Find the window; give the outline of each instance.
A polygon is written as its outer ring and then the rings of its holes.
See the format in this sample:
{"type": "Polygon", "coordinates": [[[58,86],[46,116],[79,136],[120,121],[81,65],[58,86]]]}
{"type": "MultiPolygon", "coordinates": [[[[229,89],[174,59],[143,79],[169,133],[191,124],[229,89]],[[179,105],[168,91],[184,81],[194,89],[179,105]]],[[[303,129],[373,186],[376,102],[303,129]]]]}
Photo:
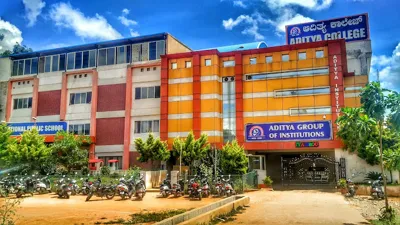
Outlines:
{"type": "Polygon", "coordinates": [[[205,59],[205,66],[211,66],[211,59],[205,59]]]}
{"type": "Polygon", "coordinates": [[[59,70],[61,71],[65,71],[65,54],[60,54],[59,59],[59,70]]]}
{"type": "Polygon", "coordinates": [[[69,125],[69,132],[74,134],[77,135],[90,135],[90,124],[75,124],[73,125],[69,125]]]}
{"type": "Polygon", "coordinates": [[[67,58],[67,70],[71,70],[74,69],[75,55],[75,53],[68,53],[67,58]]]}
{"type": "Polygon", "coordinates": [[[111,164],[115,164],[115,169],[118,170],[122,170],[122,156],[100,156],[97,158],[101,160],[105,163],[103,164],[106,165],[110,167],[113,165],[111,164]],[[111,160],[117,160],[117,162],[113,163],[109,162],[111,160]]]}
{"type": "MultiPolygon", "coordinates": [[[[78,52],[68,53],[67,58],[67,70],[80,69],[84,68],[95,67],[96,65],[96,51],[98,50],[88,50],[90,51],[86,51],[78,52]]],[[[61,67],[65,67],[61,65],[61,61],[60,61],[60,70],[64,70],[61,67]]],[[[101,60],[100,56],[99,58],[99,62],[101,60]]],[[[61,56],[60,59],[61,60],[61,56]]]]}
{"type": "Polygon", "coordinates": [[[192,65],[191,61],[186,61],[185,64],[185,68],[191,68],[192,66],[192,65]]]}
{"type": "Polygon", "coordinates": [[[43,71],[47,72],[50,72],[51,70],[51,56],[47,56],[46,58],[45,56],[45,70],[43,71]]]}
{"type": "Polygon", "coordinates": [[[150,87],[139,87],[135,88],[135,99],[139,99],[156,98],[160,98],[160,86],[154,86],[150,87]]]}
{"type": "Polygon", "coordinates": [[[355,87],[346,87],[345,86],[344,91],[349,91],[362,90],[362,87],[358,86],[353,86],[355,87]]]}
{"type": "Polygon", "coordinates": [[[75,55],[75,68],[73,69],[81,69],[82,67],[82,52],[76,52],[75,55]]]}
{"type": "Polygon", "coordinates": [[[89,53],[89,67],[95,67],[96,65],[96,50],[90,50],[89,53]]]}
{"type": "Polygon", "coordinates": [[[83,54],[82,64],[82,68],[88,68],[89,66],[89,51],[84,51],[83,54]]]}
{"type": "Polygon", "coordinates": [[[316,58],[323,58],[324,56],[324,51],[322,50],[317,50],[316,53],[316,58]]]}
{"type": "Polygon", "coordinates": [[[106,49],[100,49],[99,51],[99,55],[98,64],[99,66],[106,65],[106,56],[107,54],[106,49]]]}
{"type": "Polygon", "coordinates": [[[117,64],[127,63],[126,62],[126,51],[125,46],[119,46],[121,47],[117,47],[117,64]]]}
{"type": "Polygon", "coordinates": [[[298,55],[298,60],[305,60],[306,58],[306,52],[299,52],[298,55]]]}
{"type": "Polygon", "coordinates": [[[91,103],[92,92],[84,92],[82,93],[71,93],[70,96],[70,105],[81,104],[87,104],[91,103]]]}
{"type": "Polygon", "coordinates": [[[231,67],[235,66],[235,61],[233,60],[227,60],[229,61],[224,61],[223,63],[223,67],[231,67]]]}
{"type": "Polygon", "coordinates": [[[149,45],[149,60],[156,60],[157,58],[157,43],[155,42],[150,42],[149,45]]]}
{"type": "Polygon", "coordinates": [[[12,71],[11,75],[13,76],[26,75],[33,74],[37,74],[38,70],[38,58],[32,58],[28,59],[14,60],[12,64],[12,71]]]}
{"type": "Polygon", "coordinates": [[[283,54],[282,57],[282,61],[285,62],[289,61],[289,55],[287,54],[283,54]]]}
{"type": "Polygon", "coordinates": [[[52,71],[58,71],[59,63],[59,55],[56,55],[52,56],[52,71]]]}
{"type": "Polygon", "coordinates": [[[321,68],[323,69],[304,70],[289,72],[275,73],[271,73],[252,75],[248,75],[246,76],[246,80],[255,80],[274,79],[278,79],[292,77],[310,76],[317,75],[325,75],[329,74],[329,72],[328,68],[321,68]]]}
{"type": "Polygon", "coordinates": [[[31,74],[37,74],[38,72],[38,58],[34,58],[32,59],[31,68],[31,74]]]}
{"type": "Polygon", "coordinates": [[[224,142],[231,141],[236,137],[236,98],[235,93],[236,95],[234,77],[224,77],[222,85],[223,93],[222,97],[223,105],[223,136],[224,142]]]}
{"type": "Polygon", "coordinates": [[[39,60],[39,73],[44,73],[44,61],[45,61],[44,57],[40,57],[39,60]]]}
{"type": "Polygon", "coordinates": [[[13,102],[13,109],[17,109],[32,108],[32,97],[28,97],[30,98],[22,98],[14,99],[13,102]]]}
{"type": "Polygon", "coordinates": [[[257,64],[257,58],[250,58],[250,65],[254,65],[257,64]]]}
{"type": "Polygon", "coordinates": [[[171,63],[171,68],[173,69],[177,69],[177,63],[171,63]]]}
{"type": "Polygon", "coordinates": [[[266,63],[272,63],[273,59],[272,56],[268,56],[264,57],[266,58],[266,63]]]}
{"type": "Polygon", "coordinates": [[[275,97],[285,97],[294,96],[309,95],[328,94],[330,93],[330,88],[328,87],[322,87],[320,88],[301,89],[284,90],[276,91],[275,92],[275,97]]]}
{"type": "Polygon", "coordinates": [[[290,109],[290,114],[291,116],[300,115],[309,115],[326,114],[330,114],[331,112],[331,107],[319,107],[317,108],[300,108],[290,109]]]}
{"type": "Polygon", "coordinates": [[[115,62],[115,48],[108,48],[107,51],[107,65],[113,65],[115,62]]]}
{"type": "Polygon", "coordinates": [[[137,133],[144,133],[155,132],[159,132],[159,120],[151,120],[149,121],[135,121],[135,128],[134,132],[137,133]]]}
{"type": "Polygon", "coordinates": [[[24,74],[31,74],[31,60],[24,60],[25,62],[24,70],[24,74]]]}

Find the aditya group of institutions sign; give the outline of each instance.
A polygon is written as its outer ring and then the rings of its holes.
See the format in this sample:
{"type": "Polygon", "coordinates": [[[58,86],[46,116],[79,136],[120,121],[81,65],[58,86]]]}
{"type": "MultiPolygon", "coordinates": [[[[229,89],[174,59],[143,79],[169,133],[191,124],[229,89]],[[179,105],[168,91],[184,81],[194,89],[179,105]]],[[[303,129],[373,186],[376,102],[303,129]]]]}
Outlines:
{"type": "Polygon", "coordinates": [[[246,141],[295,141],[320,140],[332,140],[332,132],[331,121],[312,121],[308,122],[289,122],[275,123],[253,124],[246,124],[246,141]]]}
{"type": "Polygon", "coordinates": [[[35,127],[41,135],[53,135],[57,133],[59,131],[67,131],[67,122],[37,122],[35,123],[30,122],[26,123],[8,123],[7,125],[9,126],[12,131],[12,135],[16,136],[17,135],[21,135],[24,131],[31,130],[35,127]]]}
{"type": "Polygon", "coordinates": [[[319,41],[328,40],[344,39],[348,42],[355,41],[365,40],[369,39],[369,33],[368,14],[360,14],[362,15],[357,15],[322,21],[315,21],[307,23],[290,25],[286,25],[286,32],[287,44],[296,44],[319,41]]]}

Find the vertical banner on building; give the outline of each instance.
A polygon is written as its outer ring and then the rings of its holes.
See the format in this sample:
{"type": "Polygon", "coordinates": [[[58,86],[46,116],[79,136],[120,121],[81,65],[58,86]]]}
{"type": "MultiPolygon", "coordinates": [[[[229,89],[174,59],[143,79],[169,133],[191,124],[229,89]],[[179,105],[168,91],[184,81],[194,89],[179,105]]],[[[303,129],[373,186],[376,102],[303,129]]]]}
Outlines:
{"type": "MultiPolygon", "coordinates": [[[[332,116],[333,126],[334,133],[337,131],[337,126],[336,121],[340,114],[341,110],[344,106],[344,100],[343,73],[347,71],[347,68],[344,69],[342,66],[347,67],[345,62],[346,58],[343,53],[344,49],[342,49],[344,44],[339,42],[329,44],[328,49],[329,66],[331,97],[332,116]]],[[[334,135],[335,139],[336,139],[335,135],[334,135]]]]}

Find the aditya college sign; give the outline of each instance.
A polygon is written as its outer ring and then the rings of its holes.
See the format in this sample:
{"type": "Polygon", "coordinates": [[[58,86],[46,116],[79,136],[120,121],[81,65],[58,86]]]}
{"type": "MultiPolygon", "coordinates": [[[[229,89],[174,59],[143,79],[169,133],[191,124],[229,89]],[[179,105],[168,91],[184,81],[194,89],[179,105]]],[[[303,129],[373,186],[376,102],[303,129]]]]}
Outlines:
{"type": "Polygon", "coordinates": [[[348,42],[354,41],[365,40],[369,39],[369,33],[368,14],[360,14],[362,15],[357,15],[322,21],[315,21],[307,23],[291,25],[286,25],[286,30],[287,44],[296,44],[321,41],[325,40],[329,40],[344,39],[348,42]]]}
{"type": "Polygon", "coordinates": [[[330,121],[311,121],[309,122],[291,122],[255,124],[246,124],[246,141],[286,141],[309,140],[332,140],[332,129],[330,121]]]}

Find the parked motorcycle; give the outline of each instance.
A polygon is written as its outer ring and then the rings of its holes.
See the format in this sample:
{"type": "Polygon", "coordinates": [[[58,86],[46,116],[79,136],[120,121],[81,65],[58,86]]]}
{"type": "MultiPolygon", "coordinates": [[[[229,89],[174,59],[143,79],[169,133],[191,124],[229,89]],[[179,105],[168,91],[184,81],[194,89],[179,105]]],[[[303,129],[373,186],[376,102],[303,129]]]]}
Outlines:
{"type": "Polygon", "coordinates": [[[167,177],[160,186],[160,193],[162,196],[162,197],[166,198],[170,195],[172,194],[171,189],[171,183],[169,179],[168,181],[167,177]]]}
{"type": "MultiPolygon", "coordinates": [[[[382,177],[379,177],[379,179],[372,182],[371,187],[371,196],[375,199],[384,199],[384,190],[382,182],[382,177]]],[[[370,181],[369,183],[371,183],[370,181]]]]}
{"type": "Polygon", "coordinates": [[[197,198],[200,200],[202,199],[202,190],[200,184],[196,181],[197,177],[196,175],[194,178],[190,179],[189,183],[188,190],[189,197],[190,199],[197,198]]]}
{"type": "Polygon", "coordinates": [[[115,191],[116,187],[113,188],[111,185],[106,185],[102,184],[102,182],[100,178],[97,179],[97,180],[90,188],[86,201],[89,201],[93,195],[95,195],[102,198],[105,197],[108,199],[112,199],[115,195],[115,191]]]}
{"type": "Polygon", "coordinates": [[[81,190],[79,189],[81,189],[77,183],[78,182],[74,179],[69,180],[69,183],[70,181],[69,185],[71,188],[71,194],[74,195],[75,195],[81,192],[81,190]]]}
{"type": "Polygon", "coordinates": [[[60,198],[64,198],[69,199],[72,193],[71,186],[72,186],[69,181],[68,179],[66,182],[65,177],[64,175],[62,178],[57,181],[55,181],[56,185],[57,185],[56,189],[56,193],[60,198]]]}
{"type": "Polygon", "coordinates": [[[172,185],[172,188],[171,192],[174,196],[175,197],[184,196],[184,180],[182,179],[181,178],[178,182],[178,183],[172,185]]]}
{"type": "MultiPolygon", "coordinates": [[[[89,192],[90,188],[93,184],[93,182],[89,181],[89,178],[86,178],[85,181],[82,182],[82,186],[80,190],[80,193],[83,195],[87,195],[89,192]]],[[[80,179],[83,180],[83,178],[80,179]]]]}
{"type": "Polygon", "coordinates": [[[126,197],[131,198],[133,191],[134,186],[133,183],[132,178],[127,180],[123,177],[119,179],[119,183],[116,187],[116,191],[119,196],[120,196],[123,201],[126,197]]]}
{"type": "Polygon", "coordinates": [[[16,178],[13,179],[13,178],[9,176],[9,173],[8,176],[4,178],[0,181],[0,196],[2,197],[6,197],[10,194],[15,194],[17,190],[15,189],[16,183],[16,178]]]}
{"type": "Polygon", "coordinates": [[[39,178],[33,179],[34,189],[36,192],[40,194],[49,193],[51,192],[50,181],[47,177],[41,177],[43,178],[39,178]]]}
{"type": "Polygon", "coordinates": [[[223,197],[225,194],[224,184],[222,182],[221,177],[217,177],[215,181],[214,179],[215,187],[215,192],[217,193],[215,193],[217,197],[223,197]]]}
{"type": "Polygon", "coordinates": [[[16,197],[19,198],[23,196],[25,194],[29,194],[32,196],[33,196],[34,188],[33,182],[31,177],[28,177],[24,179],[22,178],[21,177],[19,181],[17,181],[16,188],[16,197]]]}
{"type": "Polygon", "coordinates": [[[354,196],[356,193],[357,187],[352,180],[348,179],[346,180],[347,186],[347,192],[346,196],[349,197],[354,197],[354,196]]]}

